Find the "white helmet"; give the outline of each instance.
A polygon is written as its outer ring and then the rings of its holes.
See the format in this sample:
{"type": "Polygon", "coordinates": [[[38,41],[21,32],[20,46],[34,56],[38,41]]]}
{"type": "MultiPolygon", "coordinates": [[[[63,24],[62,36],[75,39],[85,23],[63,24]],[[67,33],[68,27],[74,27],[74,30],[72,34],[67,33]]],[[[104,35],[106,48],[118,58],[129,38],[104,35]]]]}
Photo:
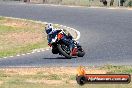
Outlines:
{"type": "Polygon", "coordinates": [[[49,34],[53,29],[53,27],[51,23],[50,23],[46,24],[46,25],[45,29],[47,34],[49,34]]]}

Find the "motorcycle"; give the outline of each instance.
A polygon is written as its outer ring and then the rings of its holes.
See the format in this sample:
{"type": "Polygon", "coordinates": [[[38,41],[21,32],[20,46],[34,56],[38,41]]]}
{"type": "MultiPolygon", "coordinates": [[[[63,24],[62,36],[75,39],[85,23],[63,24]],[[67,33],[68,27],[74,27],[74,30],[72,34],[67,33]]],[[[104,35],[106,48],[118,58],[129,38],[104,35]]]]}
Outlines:
{"type": "Polygon", "coordinates": [[[71,54],[72,50],[70,49],[69,42],[65,43],[67,42],[64,42],[63,38],[62,40],[63,36],[66,36],[64,32],[61,30],[55,30],[57,31],[52,34],[48,35],[47,39],[48,38],[49,41],[50,39],[49,46],[52,47],[52,52],[53,54],[57,54],[62,55],[69,59],[70,59],[74,56],[83,57],[85,54],[84,50],[83,50],[81,45],[78,44],[80,43],[77,43],[74,39],[74,44],[75,44],[77,48],[76,53],[78,54],[74,55],[71,54]]]}

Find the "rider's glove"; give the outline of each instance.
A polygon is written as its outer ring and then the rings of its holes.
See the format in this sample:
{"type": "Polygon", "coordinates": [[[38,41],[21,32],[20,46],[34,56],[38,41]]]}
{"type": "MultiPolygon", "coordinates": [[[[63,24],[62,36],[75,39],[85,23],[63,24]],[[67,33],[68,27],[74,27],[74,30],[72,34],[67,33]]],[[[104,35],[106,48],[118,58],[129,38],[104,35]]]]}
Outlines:
{"type": "Polygon", "coordinates": [[[52,45],[49,43],[48,45],[51,47],[52,45]]]}

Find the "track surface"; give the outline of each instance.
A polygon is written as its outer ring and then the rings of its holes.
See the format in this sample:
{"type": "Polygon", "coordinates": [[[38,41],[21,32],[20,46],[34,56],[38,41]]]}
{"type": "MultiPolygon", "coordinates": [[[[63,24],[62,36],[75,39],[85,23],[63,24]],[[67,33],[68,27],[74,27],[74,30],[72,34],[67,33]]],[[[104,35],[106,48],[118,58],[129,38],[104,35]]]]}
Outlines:
{"type": "Polygon", "coordinates": [[[9,58],[0,60],[0,67],[17,66],[69,66],[90,65],[103,65],[107,64],[120,65],[132,65],[132,11],[124,10],[112,10],[103,8],[97,9],[96,8],[76,7],[71,8],[71,7],[60,6],[40,5],[27,4],[19,3],[0,3],[0,15],[4,16],[8,16],[20,18],[24,18],[28,19],[45,21],[55,23],[57,23],[71,27],[72,27],[80,31],[81,35],[81,37],[79,40],[86,52],[86,54],[83,58],[63,59],[65,58],[58,56],[60,55],[53,55],[50,51],[46,51],[38,53],[36,53],[24,56],[9,58]]]}

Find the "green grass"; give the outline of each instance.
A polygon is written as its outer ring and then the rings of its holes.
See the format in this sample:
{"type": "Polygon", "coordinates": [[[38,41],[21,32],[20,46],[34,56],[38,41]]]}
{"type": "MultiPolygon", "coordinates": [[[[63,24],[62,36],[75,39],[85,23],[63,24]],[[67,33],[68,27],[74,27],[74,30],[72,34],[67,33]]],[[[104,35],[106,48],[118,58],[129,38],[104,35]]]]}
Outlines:
{"type": "Polygon", "coordinates": [[[26,82],[22,79],[16,78],[11,78],[9,79],[0,86],[0,88],[43,88],[44,85],[42,84],[34,83],[30,83],[26,82]]]}
{"type": "MultiPolygon", "coordinates": [[[[76,75],[66,73],[62,74],[58,74],[53,72],[51,73],[45,72],[47,71],[43,72],[45,71],[40,71],[34,74],[24,74],[26,75],[19,73],[20,74],[16,73],[20,71],[14,72],[15,71],[11,71],[7,72],[2,70],[0,70],[0,82],[4,82],[1,84],[0,83],[0,88],[132,88],[132,82],[128,84],[86,84],[82,86],[78,85],[76,82],[75,77],[76,75]],[[61,81],[60,82],[62,83],[55,83],[51,84],[43,83],[47,80],[61,81]],[[36,81],[39,80],[44,80],[40,82],[38,82],[36,81]],[[31,80],[32,81],[27,81],[27,80],[31,80]],[[73,83],[69,82],[72,81],[73,81],[73,83]]],[[[121,73],[125,73],[124,72],[128,73],[132,73],[131,68],[132,70],[132,66],[117,66],[107,65],[105,66],[100,67],[97,69],[101,69],[105,70],[104,69],[113,72],[111,73],[116,73],[117,75],[118,71],[120,73],[120,71],[119,70],[123,71],[121,73]],[[116,72],[114,71],[117,70],[116,72]]]]}
{"type": "Polygon", "coordinates": [[[0,17],[0,20],[4,20],[5,18],[4,17],[0,17]]]}
{"type": "Polygon", "coordinates": [[[12,31],[12,32],[17,30],[18,29],[10,26],[0,25],[0,33],[8,33],[12,31]]]}
{"type": "Polygon", "coordinates": [[[48,0],[47,3],[54,4],[58,4],[69,5],[73,5],[86,6],[101,6],[103,4],[99,1],[101,0],[48,0]]]}
{"type": "Polygon", "coordinates": [[[49,85],[41,83],[33,83],[21,82],[18,84],[6,83],[0,87],[1,88],[131,88],[132,86],[131,87],[132,84],[89,84],[82,86],[77,85],[79,84],[65,84],[61,85],[63,84],[55,85],[49,85]]]}
{"type": "Polygon", "coordinates": [[[99,69],[106,70],[107,68],[109,74],[110,73],[123,73],[126,74],[124,73],[131,74],[132,74],[132,66],[115,66],[111,65],[107,65],[102,67],[99,69]]]}
{"type": "Polygon", "coordinates": [[[44,25],[40,23],[38,23],[28,20],[12,19],[10,18],[0,17],[0,58],[14,55],[30,52],[35,49],[48,47],[47,45],[47,41],[46,37],[43,36],[46,36],[46,33],[43,33],[44,25]],[[32,41],[30,39],[30,42],[29,43],[27,39],[26,42],[27,42],[26,44],[24,40],[22,40],[21,38],[21,35],[18,40],[17,36],[19,36],[19,35],[24,34],[26,34],[26,33],[31,35],[28,36],[28,34],[26,38],[22,35],[22,37],[24,37],[24,39],[28,38],[29,36],[32,36],[31,39],[32,39],[32,41]],[[35,40],[33,39],[32,38],[35,38],[34,36],[36,36],[33,34],[38,34],[41,39],[41,40],[33,42],[32,42],[33,41],[35,40]],[[11,25],[14,23],[17,25],[15,26],[11,25]],[[20,39],[23,42],[18,41],[20,39]],[[12,35],[15,34],[15,36],[12,35]]]}
{"type": "Polygon", "coordinates": [[[31,51],[35,49],[47,47],[47,43],[46,40],[44,41],[39,43],[33,44],[29,44],[27,45],[14,48],[11,48],[7,50],[0,51],[0,57],[4,57],[14,55],[26,53],[31,52],[33,52],[31,51]]]}
{"type": "MultiPolygon", "coordinates": [[[[104,6],[102,2],[99,1],[101,0],[48,0],[44,3],[52,4],[56,4],[69,5],[82,6],[96,6],[100,7],[104,6]]],[[[124,4],[125,7],[129,7],[127,6],[132,7],[132,0],[125,0],[126,2],[124,4]]],[[[113,7],[118,7],[118,1],[120,0],[114,0],[113,7]]],[[[107,5],[109,8],[110,5],[110,1],[112,0],[107,0],[107,5]]]]}

